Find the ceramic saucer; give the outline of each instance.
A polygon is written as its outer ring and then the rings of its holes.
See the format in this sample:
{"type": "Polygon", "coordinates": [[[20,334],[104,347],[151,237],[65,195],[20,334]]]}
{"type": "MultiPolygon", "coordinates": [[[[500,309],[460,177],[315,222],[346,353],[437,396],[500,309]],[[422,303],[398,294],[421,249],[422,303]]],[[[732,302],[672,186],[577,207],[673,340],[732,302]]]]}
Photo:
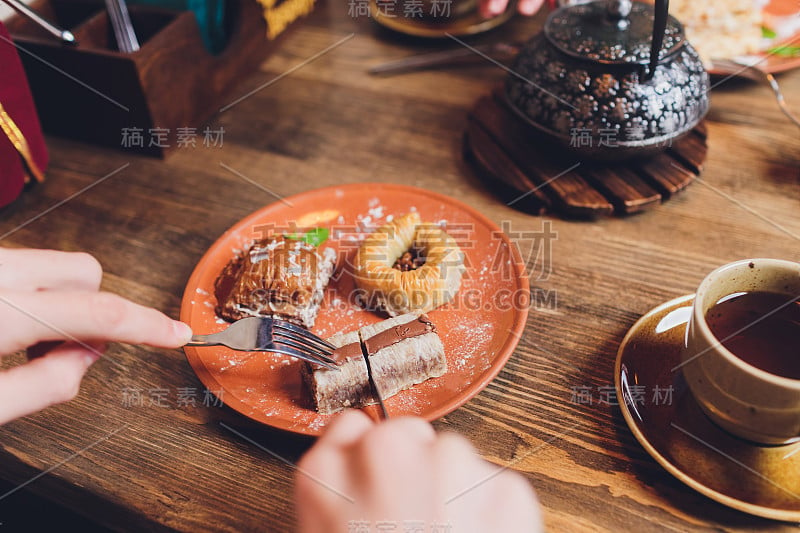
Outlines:
{"type": "Polygon", "coordinates": [[[689,390],[679,369],[681,349],[694,295],[687,295],[660,305],[643,316],[634,324],[621,343],[615,367],[615,383],[621,411],[633,434],[650,455],[670,473],[689,486],[712,499],[741,511],[766,518],[796,522],[800,521],[800,442],[782,446],[763,446],[735,437],[716,426],[700,409],[689,390]]]}
{"type": "Polygon", "coordinates": [[[478,34],[490,30],[508,21],[516,12],[516,2],[511,2],[507,9],[500,15],[487,19],[482,18],[476,9],[471,13],[439,22],[428,18],[403,16],[402,12],[391,15],[381,10],[375,0],[370,0],[370,9],[372,18],[379,24],[393,31],[417,37],[434,38],[444,38],[451,35],[455,37],[478,34]]]}

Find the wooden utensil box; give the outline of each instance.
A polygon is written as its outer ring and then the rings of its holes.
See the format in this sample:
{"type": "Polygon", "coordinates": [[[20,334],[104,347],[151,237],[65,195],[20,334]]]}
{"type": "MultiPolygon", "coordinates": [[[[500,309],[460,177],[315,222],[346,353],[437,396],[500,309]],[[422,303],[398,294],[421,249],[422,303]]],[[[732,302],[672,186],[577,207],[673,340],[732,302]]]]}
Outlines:
{"type": "Polygon", "coordinates": [[[37,0],[31,7],[61,27],[72,31],[79,43],[75,47],[62,44],[29,20],[16,15],[6,23],[22,59],[44,131],[50,134],[162,157],[181,144],[194,129],[197,145],[203,141],[202,124],[233,96],[231,89],[260,64],[281,38],[268,42],[260,5],[254,0],[232,0],[228,1],[229,43],[219,55],[211,55],[204,47],[194,13],[187,11],[171,11],[147,6],[129,5],[130,16],[141,46],[139,51],[129,54],[118,52],[104,4],[95,0],[37,0]]]}

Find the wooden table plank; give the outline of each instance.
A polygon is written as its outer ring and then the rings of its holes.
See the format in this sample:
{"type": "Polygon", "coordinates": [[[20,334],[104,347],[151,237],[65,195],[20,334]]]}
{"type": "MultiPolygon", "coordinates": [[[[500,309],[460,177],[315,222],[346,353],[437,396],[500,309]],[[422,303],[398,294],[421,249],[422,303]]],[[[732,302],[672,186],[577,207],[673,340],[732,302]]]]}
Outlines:
{"type": "Polygon", "coordinates": [[[593,186],[602,192],[614,204],[617,211],[624,213],[635,213],[659,203],[662,199],[661,194],[647,183],[637,172],[620,165],[612,169],[607,166],[597,166],[589,168],[582,172],[592,180],[593,186]]]}
{"type": "Polygon", "coordinates": [[[675,142],[672,146],[668,148],[668,152],[681,164],[685,166],[695,174],[698,174],[702,172],[706,152],[705,141],[701,136],[689,134],[675,142]]]}
{"type": "Polygon", "coordinates": [[[653,186],[667,198],[683,190],[691,183],[695,176],[694,172],[684,166],[681,161],[677,160],[666,153],[662,153],[649,160],[642,163],[641,168],[652,181],[653,186]]]}
{"type": "Polygon", "coordinates": [[[502,195],[510,204],[515,203],[526,212],[541,215],[545,213],[552,202],[514,163],[503,151],[494,148],[494,142],[489,133],[475,120],[469,120],[465,141],[468,145],[465,157],[474,157],[483,173],[488,174],[487,184],[490,189],[495,190],[504,184],[496,182],[496,177],[501,177],[508,188],[502,195]]]}

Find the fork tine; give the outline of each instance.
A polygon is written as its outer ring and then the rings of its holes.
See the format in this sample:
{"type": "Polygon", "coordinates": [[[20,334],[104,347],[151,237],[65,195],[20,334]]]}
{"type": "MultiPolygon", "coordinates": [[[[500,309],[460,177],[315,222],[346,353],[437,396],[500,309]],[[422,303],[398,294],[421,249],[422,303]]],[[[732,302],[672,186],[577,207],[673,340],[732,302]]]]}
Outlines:
{"type": "Polygon", "coordinates": [[[334,350],[328,348],[328,346],[317,343],[306,337],[289,331],[285,331],[275,328],[273,331],[273,339],[278,340],[283,339],[287,339],[300,344],[307,349],[317,352],[323,353],[325,355],[331,355],[334,350]]]}
{"type": "Polygon", "coordinates": [[[314,355],[302,352],[286,346],[274,346],[263,351],[269,351],[269,352],[287,355],[309,362],[309,363],[321,366],[331,370],[339,370],[339,367],[331,362],[324,361],[314,355]]]}
{"type": "Polygon", "coordinates": [[[328,342],[312,333],[306,329],[286,321],[274,318],[273,323],[274,328],[278,328],[296,333],[302,336],[308,340],[324,346],[332,352],[336,347],[328,342]]]}
{"type": "Polygon", "coordinates": [[[274,338],[273,345],[283,345],[307,353],[311,356],[328,363],[335,364],[335,360],[329,357],[330,353],[325,353],[312,348],[306,345],[287,338],[274,338]]]}

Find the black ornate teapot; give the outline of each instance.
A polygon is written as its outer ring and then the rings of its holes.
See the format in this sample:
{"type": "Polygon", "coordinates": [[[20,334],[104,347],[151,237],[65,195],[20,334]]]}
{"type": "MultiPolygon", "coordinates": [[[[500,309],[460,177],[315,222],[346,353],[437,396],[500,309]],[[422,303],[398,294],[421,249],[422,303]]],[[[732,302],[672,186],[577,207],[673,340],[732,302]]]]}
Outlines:
{"type": "Polygon", "coordinates": [[[560,8],[548,17],[543,31],[525,45],[516,60],[506,84],[505,93],[511,108],[536,128],[568,150],[584,157],[605,160],[612,160],[652,154],[664,149],[699,123],[708,109],[708,76],[697,53],[685,39],[682,25],[668,14],[668,0],[658,0],[654,6],[628,0],[608,0],[560,8]]]}

